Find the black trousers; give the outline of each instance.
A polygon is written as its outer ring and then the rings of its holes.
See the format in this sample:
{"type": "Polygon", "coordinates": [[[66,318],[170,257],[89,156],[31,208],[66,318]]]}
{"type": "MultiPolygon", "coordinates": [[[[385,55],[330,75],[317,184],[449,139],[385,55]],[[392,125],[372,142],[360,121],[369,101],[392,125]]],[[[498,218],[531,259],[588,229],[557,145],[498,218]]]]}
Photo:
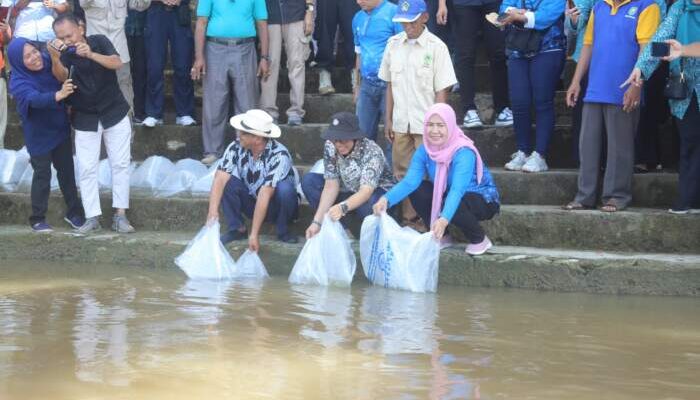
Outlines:
{"type": "MultiPolygon", "coordinates": [[[[461,203],[451,221],[451,223],[461,230],[470,243],[479,243],[483,241],[485,236],[484,231],[478,221],[489,220],[499,212],[500,206],[496,203],[487,203],[481,195],[474,193],[466,193],[463,197],[461,203]]],[[[410,201],[416,211],[426,224],[430,222],[432,205],[433,187],[433,183],[429,181],[423,181],[417,190],[410,194],[410,201]]]]}
{"type": "Polygon", "coordinates": [[[679,183],[678,190],[679,196],[676,206],[679,208],[700,208],[700,112],[698,109],[698,96],[695,94],[683,118],[678,121],[680,140],[679,183]]]}
{"type": "Polygon", "coordinates": [[[329,69],[335,65],[335,59],[333,53],[335,45],[335,38],[338,25],[344,41],[339,46],[339,50],[342,54],[345,68],[352,69],[355,65],[355,56],[352,26],[352,20],[354,16],[360,8],[355,0],[325,0],[317,2],[316,27],[314,31],[314,37],[317,41],[318,49],[315,59],[318,68],[329,69]]]}
{"type": "Polygon", "coordinates": [[[32,214],[29,219],[31,225],[45,220],[50,192],[51,172],[51,164],[56,168],[59,185],[67,207],[66,217],[70,218],[76,216],[84,216],[82,204],[79,199],[75,180],[71,139],[67,138],[49,153],[38,156],[31,156],[30,161],[34,171],[32,181],[31,192],[32,214]]]}
{"type": "Polygon", "coordinates": [[[147,91],[146,78],[147,71],[146,66],[146,56],[145,39],[143,35],[133,36],[126,35],[127,43],[130,56],[131,57],[130,70],[132,76],[134,97],[134,117],[142,121],[146,117],[145,106],[146,95],[147,91]]]}
{"type": "Polygon", "coordinates": [[[662,163],[661,156],[661,133],[659,128],[668,118],[670,114],[668,102],[663,93],[668,75],[668,63],[662,63],[659,67],[644,84],[643,93],[643,99],[638,130],[635,140],[635,164],[647,164],[653,168],[662,163]]]}
{"type": "Polygon", "coordinates": [[[505,33],[491,24],[485,19],[485,15],[499,10],[500,2],[493,2],[480,6],[454,6],[455,37],[459,39],[455,41],[456,63],[456,71],[460,86],[460,95],[464,112],[477,108],[474,101],[475,93],[475,73],[476,49],[479,30],[483,35],[483,41],[488,53],[494,106],[495,112],[498,113],[509,104],[508,78],[507,73],[505,50],[505,33]]]}

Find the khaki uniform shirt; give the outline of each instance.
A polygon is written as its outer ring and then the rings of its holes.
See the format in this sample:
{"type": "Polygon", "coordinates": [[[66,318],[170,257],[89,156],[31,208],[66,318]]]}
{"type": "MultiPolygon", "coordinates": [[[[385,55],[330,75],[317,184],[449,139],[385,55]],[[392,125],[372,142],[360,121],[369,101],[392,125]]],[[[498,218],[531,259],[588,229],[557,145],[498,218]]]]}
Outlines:
{"type": "Polygon", "coordinates": [[[426,27],[422,34],[414,41],[409,41],[405,32],[396,35],[389,39],[378,75],[380,79],[391,83],[393,99],[393,131],[400,133],[422,134],[425,114],[430,106],[434,105],[436,92],[448,88],[457,83],[456,77],[447,46],[436,36],[430,33],[426,27]]]}
{"type": "Polygon", "coordinates": [[[150,5],[151,0],[79,0],[81,6],[84,10],[86,19],[87,29],[86,35],[93,35],[100,34],[105,36],[111,41],[118,53],[122,62],[126,63],[130,61],[127,42],[124,27],[128,11],[127,7],[139,11],[146,10],[150,5]]]}

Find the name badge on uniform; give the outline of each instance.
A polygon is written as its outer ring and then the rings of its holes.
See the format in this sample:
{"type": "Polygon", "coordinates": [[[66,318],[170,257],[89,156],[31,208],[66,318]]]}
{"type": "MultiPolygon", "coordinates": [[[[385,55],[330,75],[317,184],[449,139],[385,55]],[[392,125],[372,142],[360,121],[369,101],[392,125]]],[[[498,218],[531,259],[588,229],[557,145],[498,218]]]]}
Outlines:
{"type": "Polygon", "coordinates": [[[635,19],[636,19],[638,8],[637,6],[632,6],[634,7],[630,7],[625,16],[626,18],[635,19]]]}

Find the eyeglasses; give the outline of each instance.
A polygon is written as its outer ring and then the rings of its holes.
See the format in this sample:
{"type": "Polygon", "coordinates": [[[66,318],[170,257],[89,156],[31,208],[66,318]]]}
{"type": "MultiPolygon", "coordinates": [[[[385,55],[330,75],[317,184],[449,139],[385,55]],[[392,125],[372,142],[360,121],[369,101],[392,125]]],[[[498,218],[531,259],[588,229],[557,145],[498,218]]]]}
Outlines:
{"type": "Polygon", "coordinates": [[[428,129],[435,128],[442,129],[446,128],[447,125],[443,123],[426,123],[425,126],[428,129]]]}

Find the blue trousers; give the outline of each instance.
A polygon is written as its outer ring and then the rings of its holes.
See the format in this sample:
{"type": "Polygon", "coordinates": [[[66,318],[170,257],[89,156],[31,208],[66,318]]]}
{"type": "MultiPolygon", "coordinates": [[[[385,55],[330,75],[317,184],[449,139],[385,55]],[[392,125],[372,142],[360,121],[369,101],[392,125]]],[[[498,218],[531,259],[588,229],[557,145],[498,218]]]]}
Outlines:
{"type": "Polygon", "coordinates": [[[554,99],[557,84],[564,66],[565,56],[565,51],[552,51],[540,53],[530,58],[509,58],[508,63],[508,80],[511,104],[514,118],[514,127],[518,150],[530,155],[533,149],[531,142],[531,108],[534,103],[536,126],[536,141],[535,150],[545,158],[555,124],[554,99]]]}
{"type": "MultiPolygon", "coordinates": [[[[250,195],[247,187],[238,177],[231,177],[227,183],[222,200],[222,206],[229,232],[237,230],[244,225],[242,215],[244,214],[249,218],[253,217],[256,202],[256,198],[250,195]]],[[[268,207],[265,221],[275,223],[278,236],[284,235],[288,233],[288,224],[298,216],[298,197],[293,179],[287,179],[278,183],[273,196],[268,207]]]]}
{"type": "MultiPolygon", "coordinates": [[[[313,210],[317,210],[319,205],[322,192],[325,184],[325,180],[323,174],[311,173],[306,173],[302,179],[302,189],[313,210]]],[[[372,213],[372,206],[387,192],[381,188],[376,188],[370,199],[366,203],[351,212],[363,219],[372,213]]],[[[340,192],[336,201],[337,203],[346,199],[355,193],[349,192],[340,192]]]]}
{"type": "Polygon", "coordinates": [[[384,114],[385,107],[386,83],[378,80],[376,81],[369,79],[362,79],[356,107],[356,113],[358,117],[360,129],[373,141],[377,142],[378,125],[384,114]]]}
{"type": "Polygon", "coordinates": [[[170,53],[174,74],[173,79],[175,108],[178,117],[187,116],[194,116],[194,89],[190,74],[193,63],[193,56],[194,46],[193,35],[190,25],[181,25],[178,20],[178,8],[165,7],[161,3],[155,2],[147,10],[147,20],[144,32],[147,56],[147,80],[146,115],[150,117],[159,118],[163,117],[164,91],[164,71],[166,64],[168,42],[170,46],[170,53]]]}

